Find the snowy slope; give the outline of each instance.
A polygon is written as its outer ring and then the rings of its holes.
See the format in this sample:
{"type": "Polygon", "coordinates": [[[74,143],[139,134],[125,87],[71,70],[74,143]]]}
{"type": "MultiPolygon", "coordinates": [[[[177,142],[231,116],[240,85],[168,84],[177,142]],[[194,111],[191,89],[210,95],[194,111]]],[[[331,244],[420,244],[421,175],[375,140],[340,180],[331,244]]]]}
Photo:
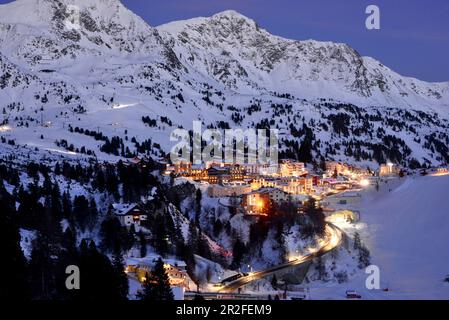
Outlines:
{"type": "Polygon", "coordinates": [[[384,196],[383,201],[376,202],[376,198],[368,199],[366,205],[365,220],[369,227],[369,233],[373,234],[371,245],[375,263],[381,268],[381,272],[394,290],[414,298],[449,298],[449,287],[444,285],[442,281],[448,273],[449,253],[447,246],[449,242],[449,203],[447,199],[447,191],[449,187],[449,176],[437,177],[409,178],[389,193],[386,186],[382,187],[384,196]]]}
{"type": "MultiPolygon", "coordinates": [[[[448,161],[449,153],[442,145],[449,145],[448,83],[431,84],[400,76],[373,59],[360,56],[356,51],[346,45],[327,42],[287,40],[270,34],[251,20],[233,11],[226,11],[210,17],[177,22],[154,28],[126,8],[117,0],[18,0],[0,7],[0,138],[24,146],[73,154],[78,153],[83,146],[104,160],[119,157],[99,151],[105,142],[70,130],[76,127],[103,134],[106,138],[119,137],[131,153],[137,152],[136,141],[141,144],[151,138],[151,151],[147,155],[160,156],[174,145],[169,134],[176,128],[192,129],[192,120],[202,120],[203,127],[260,128],[272,127],[280,130],[282,147],[286,149],[287,141],[301,144],[304,140],[304,132],[311,131],[313,157],[349,161],[371,166],[389,160],[406,165],[413,163],[437,164],[448,161]],[[80,27],[75,29],[66,27],[69,4],[80,8],[80,27]],[[156,120],[156,126],[150,126],[142,121],[143,116],[156,120]],[[71,150],[54,143],[65,139],[71,150]],[[385,136],[395,136],[401,141],[392,144],[385,136]],[[26,20],[22,18],[24,12],[30,13],[26,20]],[[339,130],[343,124],[348,130],[339,130]]],[[[290,151],[297,152],[297,146],[290,144],[290,151]]]]}
{"type": "Polygon", "coordinates": [[[173,43],[175,52],[183,63],[212,76],[229,87],[243,93],[253,93],[262,90],[274,91],[282,93],[288,92],[303,98],[311,99],[318,98],[332,98],[364,105],[392,105],[406,107],[446,106],[446,111],[449,104],[449,83],[438,83],[432,84],[401,76],[370,57],[361,57],[357,51],[345,44],[310,40],[300,41],[285,39],[271,34],[258,26],[256,22],[234,11],[226,11],[207,18],[196,18],[163,25],[157,28],[165,38],[173,43]]]}
{"type": "Polygon", "coordinates": [[[381,288],[389,288],[391,292],[384,292],[380,290],[367,290],[365,286],[366,275],[363,270],[348,283],[341,285],[312,286],[312,296],[316,299],[343,299],[347,289],[356,289],[366,299],[449,299],[449,285],[443,281],[449,273],[449,251],[447,247],[449,240],[449,203],[447,199],[447,191],[449,187],[449,176],[437,177],[428,177],[411,177],[381,185],[379,192],[373,191],[363,194],[364,201],[361,205],[361,221],[356,228],[371,252],[371,262],[380,268],[381,288]]]}
{"type": "Polygon", "coordinates": [[[83,0],[68,1],[64,0],[19,0],[14,2],[0,6],[0,42],[2,46],[2,53],[9,56],[16,62],[24,62],[29,65],[70,66],[76,61],[82,62],[78,59],[102,56],[106,59],[114,56],[126,58],[139,56],[147,58],[161,59],[159,55],[166,49],[161,43],[156,31],[126,8],[117,0],[99,0],[95,1],[83,0]],[[79,17],[80,27],[72,28],[68,20],[71,6],[79,7],[79,17]],[[26,12],[27,18],[23,18],[26,12]]]}

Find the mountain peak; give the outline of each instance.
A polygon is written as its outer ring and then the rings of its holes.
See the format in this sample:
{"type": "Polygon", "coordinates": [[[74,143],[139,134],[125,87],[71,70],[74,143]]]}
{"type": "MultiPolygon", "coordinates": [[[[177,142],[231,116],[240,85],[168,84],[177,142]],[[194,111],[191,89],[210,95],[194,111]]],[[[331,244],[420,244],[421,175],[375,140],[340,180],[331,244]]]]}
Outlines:
{"type": "Polygon", "coordinates": [[[77,9],[82,19],[87,13],[101,20],[105,21],[117,20],[114,22],[119,24],[133,20],[139,20],[134,18],[135,14],[131,12],[122,4],[120,0],[17,0],[7,4],[0,5],[0,23],[5,24],[23,24],[33,26],[42,26],[47,25],[54,21],[55,15],[62,19],[68,18],[77,9]],[[22,19],[25,11],[27,14],[27,20],[22,19]]]}
{"type": "Polygon", "coordinates": [[[238,26],[242,27],[258,29],[257,23],[252,19],[234,10],[227,10],[218,13],[207,19],[209,20],[217,23],[221,25],[229,25],[238,26]]]}
{"type": "Polygon", "coordinates": [[[226,10],[221,12],[220,12],[213,15],[212,17],[215,18],[223,18],[221,17],[228,18],[239,19],[243,19],[251,21],[253,20],[249,18],[238,12],[234,10],[226,10]]]}
{"type": "Polygon", "coordinates": [[[144,55],[148,57],[160,56],[169,50],[162,42],[156,30],[150,27],[145,21],[128,9],[118,0],[18,0],[8,4],[0,6],[0,43],[2,47],[2,52],[15,61],[24,61],[31,65],[42,63],[55,64],[61,59],[68,63],[72,63],[75,58],[95,55],[102,56],[109,54],[119,55],[124,54],[144,55]],[[23,14],[27,12],[27,19],[23,19],[23,14]]]}
{"type": "Polygon", "coordinates": [[[168,23],[157,27],[157,29],[171,33],[184,31],[184,29],[196,29],[199,31],[206,29],[210,31],[221,33],[226,30],[239,33],[242,32],[254,31],[259,30],[256,22],[250,18],[234,10],[226,10],[207,17],[201,17],[178,21],[168,23]]]}

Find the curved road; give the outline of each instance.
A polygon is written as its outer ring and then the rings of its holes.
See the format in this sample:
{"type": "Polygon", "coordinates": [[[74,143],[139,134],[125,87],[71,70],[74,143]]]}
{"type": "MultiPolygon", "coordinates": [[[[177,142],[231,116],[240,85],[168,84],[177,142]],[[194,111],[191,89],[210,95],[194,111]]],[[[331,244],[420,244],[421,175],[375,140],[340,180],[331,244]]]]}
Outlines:
{"type": "Polygon", "coordinates": [[[245,285],[254,281],[259,280],[266,277],[271,275],[278,271],[285,269],[291,268],[312,260],[315,258],[322,256],[329,252],[333,250],[341,244],[342,240],[342,233],[340,229],[332,224],[327,223],[325,232],[326,236],[325,244],[318,249],[306,255],[297,258],[288,262],[262,271],[254,272],[246,276],[240,278],[226,285],[217,291],[220,293],[230,293],[235,291],[239,288],[245,285]]]}

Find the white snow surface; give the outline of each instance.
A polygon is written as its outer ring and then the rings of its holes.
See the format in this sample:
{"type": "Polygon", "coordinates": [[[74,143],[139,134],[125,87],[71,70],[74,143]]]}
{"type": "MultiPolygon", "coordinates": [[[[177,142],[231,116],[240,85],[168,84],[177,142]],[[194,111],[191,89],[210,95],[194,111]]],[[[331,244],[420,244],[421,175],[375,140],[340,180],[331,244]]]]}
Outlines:
{"type": "Polygon", "coordinates": [[[344,284],[315,284],[311,286],[311,299],[344,299],[346,290],[355,288],[365,299],[449,299],[449,285],[443,281],[449,273],[449,251],[447,247],[449,240],[449,204],[447,193],[449,186],[449,176],[435,177],[427,176],[425,177],[410,177],[381,184],[379,193],[373,190],[363,195],[364,200],[361,206],[361,215],[362,221],[355,226],[353,231],[357,230],[361,235],[364,242],[371,252],[371,262],[380,268],[381,282],[381,289],[389,288],[389,293],[381,290],[368,290],[365,286],[365,281],[368,275],[362,271],[357,275],[344,284]]]}
{"type": "MultiPolygon", "coordinates": [[[[313,129],[324,154],[326,145],[334,144],[337,137],[321,127],[323,102],[351,103],[369,111],[369,115],[387,116],[386,107],[410,111],[421,121],[423,116],[414,112],[423,111],[432,119],[445,119],[445,123],[410,123],[417,131],[414,136],[405,128],[400,132],[381,123],[373,125],[373,131],[384,126],[386,133],[404,139],[412,151],[410,157],[439,164],[442,160],[423,146],[425,141],[416,142],[417,137],[440,131],[447,133],[449,113],[449,83],[429,83],[401,76],[374,59],[361,56],[346,44],[308,40],[301,41],[280,38],[259,27],[256,22],[234,11],[225,11],[209,17],[176,22],[153,28],[116,0],[18,0],[0,7],[0,135],[18,144],[71,156],[79,155],[55,145],[55,140],[64,139],[76,148],[84,146],[106,160],[117,159],[99,151],[102,142],[85,135],[67,131],[69,126],[101,132],[106,136],[129,137],[124,146],[133,150],[132,137],[142,142],[150,137],[167,153],[175,143],[170,142],[170,133],[177,128],[192,129],[192,120],[202,120],[205,127],[223,121],[240,128],[252,128],[262,120],[273,119],[283,135],[289,134],[289,126],[301,127],[302,122],[317,121],[313,129]],[[68,5],[77,5],[80,9],[80,29],[71,29],[66,26],[68,5]],[[291,112],[275,115],[273,104],[291,105],[291,112]],[[142,115],[158,121],[156,127],[150,127],[142,122],[142,115]],[[240,123],[231,119],[236,111],[244,117],[240,123]],[[248,113],[250,105],[260,105],[260,110],[248,113]],[[162,122],[162,117],[169,117],[171,124],[162,122]],[[23,12],[31,13],[25,20],[23,12]],[[287,92],[291,97],[280,97],[287,92]],[[207,93],[210,103],[204,100],[207,93]]],[[[362,136],[362,140],[382,143],[377,137],[362,136]]],[[[351,130],[355,130],[363,123],[353,123],[351,130]]],[[[393,116],[388,117],[402,120],[403,115],[393,116]]]]}

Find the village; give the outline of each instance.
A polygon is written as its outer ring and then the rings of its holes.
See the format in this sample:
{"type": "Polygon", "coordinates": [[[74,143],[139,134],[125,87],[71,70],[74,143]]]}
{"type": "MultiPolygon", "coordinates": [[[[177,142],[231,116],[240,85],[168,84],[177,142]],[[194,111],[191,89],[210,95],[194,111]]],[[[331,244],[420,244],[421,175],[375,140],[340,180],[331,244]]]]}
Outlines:
{"type": "MultiPolygon", "coordinates": [[[[354,220],[354,212],[350,211],[351,205],[361,200],[360,190],[366,188],[375,188],[381,178],[387,179],[398,177],[404,173],[399,166],[389,163],[380,166],[379,171],[373,171],[352,166],[344,163],[333,161],[325,162],[325,167],[319,169],[310,167],[303,163],[288,159],[280,160],[279,165],[257,165],[219,164],[211,163],[199,166],[188,163],[166,164],[163,174],[176,180],[188,181],[197,187],[205,191],[208,197],[218,199],[218,203],[228,207],[232,206],[245,216],[255,218],[269,214],[269,209],[272,204],[280,204],[284,202],[292,202],[298,204],[298,214],[303,214],[302,209],[311,197],[315,199],[317,203],[327,213],[333,213],[333,219],[354,220]]],[[[192,284],[186,270],[186,264],[182,261],[171,259],[164,259],[164,266],[174,293],[180,299],[185,299],[185,293],[196,289],[192,284]]],[[[144,229],[142,226],[147,218],[147,213],[141,203],[132,204],[114,204],[111,209],[113,214],[118,217],[121,224],[138,232],[144,229]]],[[[146,276],[158,259],[157,255],[149,255],[143,258],[134,256],[128,257],[126,271],[128,277],[138,285],[146,281],[146,276]]],[[[145,160],[135,158],[133,162],[145,166],[145,160]]]]}
{"type": "Polygon", "coordinates": [[[295,202],[303,205],[311,197],[319,201],[332,194],[343,193],[342,197],[352,197],[347,191],[376,185],[380,177],[395,177],[403,174],[400,167],[392,163],[382,164],[377,172],[352,166],[344,163],[333,161],[325,162],[325,168],[319,169],[307,167],[304,163],[288,159],[282,159],[278,165],[260,165],[218,164],[212,163],[199,166],[188,163],[181,163],[174,165],[167,165],[164,174],[179,178],[187,179],[193,183],[206,184],[208,196],[214,198],[233,198],[245,215],[265,215],[269,203],[295,202]]]}

